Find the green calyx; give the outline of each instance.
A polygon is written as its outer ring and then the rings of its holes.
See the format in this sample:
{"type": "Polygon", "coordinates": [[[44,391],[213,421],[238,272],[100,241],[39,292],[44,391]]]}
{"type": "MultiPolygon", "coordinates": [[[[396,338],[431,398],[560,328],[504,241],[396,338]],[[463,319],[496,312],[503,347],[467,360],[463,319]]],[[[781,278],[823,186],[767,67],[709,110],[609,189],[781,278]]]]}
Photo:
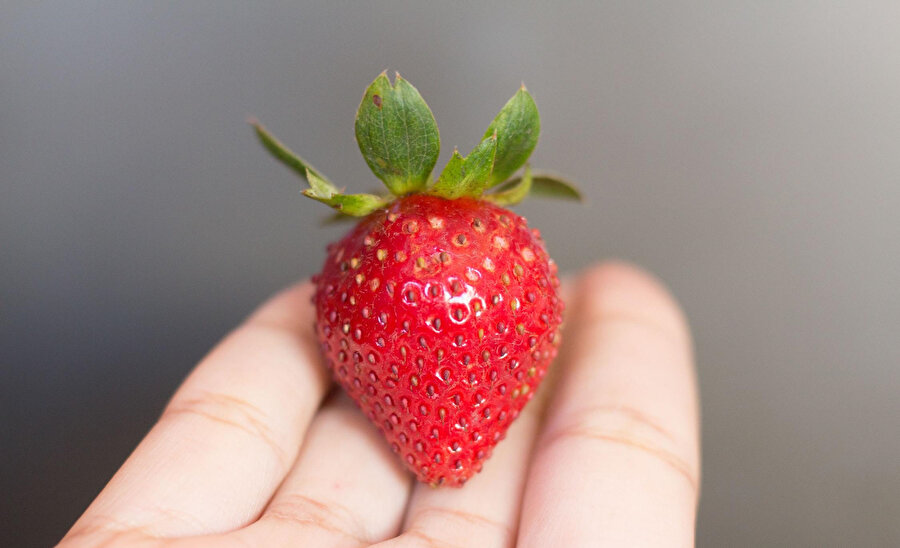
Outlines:
{"type": "Polygon", "coordinates": [[[533,174],[527,164],[522,176],[510,178],[526,163],[537,142],[540,131],[540,120],[534,100],[524,86],[508,101],[488,127],[480,143],[465,158],[456,150],[436,180],[430,179],[440,151],[439,131],[431,111],[415,87],[397,74],[393,85],[383,72],[367,88],[357,113],[355,128],[359,148],[369,167],[390,191],[390,195],[346,194],[273,136],[255,120],[250,121],[263,145],[272,155],[307,181],[309,187],[301,192],[306,196],[330,206],[343,216],[361,217],[385,206],[397,197],[413,193],[427,193],[450,199],[465,197],[488,200],[504,206],[517,204],[530,194],[580,200],[581,195],[574,185],[556,176],[545,174],[533,174]]]}

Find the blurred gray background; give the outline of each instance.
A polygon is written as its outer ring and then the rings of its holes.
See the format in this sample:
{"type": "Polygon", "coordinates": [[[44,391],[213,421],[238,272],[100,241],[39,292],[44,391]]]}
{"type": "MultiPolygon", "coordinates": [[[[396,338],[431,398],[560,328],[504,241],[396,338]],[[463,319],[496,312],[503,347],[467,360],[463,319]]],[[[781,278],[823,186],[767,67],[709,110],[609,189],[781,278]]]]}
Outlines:
{"type": "Polygon", "coordinates": [[[299,196],[299,181],[259,148],[244,120],[251,113],[336,181],[362,191],[375,183],[355,145],[352,120],[364,87],[383,69],[398,69],[423,92],[439,121],[446,159],[455,144],[468,151],[503,103],[524,79],[540,106],[544,128],[533,164],[568,174],[583,185],[591,203],[585,207],[534,201],[519,208],[543,232],[560,267],[569,272],[606,257],[625,257],[654,271],[671,286],[694,324],[703,407],[704,478],[698,537],[700,546],[895,546],[900,544],[900,148],[900,4],[893,2],[646,2],[546,4],[456,3],[430,8],[414,2],[226,3],[14,2],[0,2],[0,493],[0,546],[48,545],[59,538],[145,433],[180,380],[205,351],[271,292],[318,269],[326,242],[345,229],[318,227],[325,210],[299,196]]]}

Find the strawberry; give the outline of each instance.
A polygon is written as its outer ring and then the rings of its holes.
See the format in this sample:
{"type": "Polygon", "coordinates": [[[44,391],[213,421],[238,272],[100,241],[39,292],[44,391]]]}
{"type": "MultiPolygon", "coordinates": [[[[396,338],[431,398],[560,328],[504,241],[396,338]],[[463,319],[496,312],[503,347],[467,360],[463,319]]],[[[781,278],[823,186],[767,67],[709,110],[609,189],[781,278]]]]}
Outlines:
{"type": "Polygon", "coordinates": [[[367,89],[357,114],[356,137],[369,167],[388,187],[390,195],[346,194],[253,121],[263,146],[309,182],[304,195],[333,207],[341,216],[362,218],[343,239],[328,246],[326,261],[315,282],[316,329],[324,359],[336,380],[381,431],[392,449],[420,481],[436,485],[459,486],[478,471],[540,384],[557,352],[563,304],[559,297],[556,269],[537,230],[528,228],[525,219],[503,207],[520,202],[530,191],[566,198],[579,198],[576,189],[558,177],[533,175],[527,165],[521,176],[510,178],[525,163],[537,142],[540,124],[535,102],[524,86],[507,103],[489,127],[478,146],[465,158],[456,151],[435,181],[430,177],[440,148],[437,124],[419,92],[398,74],[393,85],[383,72],[367,89]]]}

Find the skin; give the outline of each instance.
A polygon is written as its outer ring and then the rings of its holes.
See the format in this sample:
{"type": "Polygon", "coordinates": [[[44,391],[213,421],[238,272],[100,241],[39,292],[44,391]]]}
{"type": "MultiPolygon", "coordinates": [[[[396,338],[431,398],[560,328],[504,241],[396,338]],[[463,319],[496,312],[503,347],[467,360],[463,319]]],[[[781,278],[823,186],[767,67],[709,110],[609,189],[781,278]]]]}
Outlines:
{"type": "Polygon", "coordinates": [[[348,547],[376,545],[380,548],[494,546],[692,546],[699,485],[698,399],[689,330],[678,305],[656,279],[632,266],[613,262],[588,269],[564,287],[569,305],[560,356],[534,400],[526,407],[481,472],[460,489],[436,489],[414,482],[376,431],[346,397],[334,391],[319,357],[312,329],[311,286],[303,282],[272,298],[216,347],[179,387],[160,419],[59,545],[68,548],[104,546],[269,546],[348,547]]]}

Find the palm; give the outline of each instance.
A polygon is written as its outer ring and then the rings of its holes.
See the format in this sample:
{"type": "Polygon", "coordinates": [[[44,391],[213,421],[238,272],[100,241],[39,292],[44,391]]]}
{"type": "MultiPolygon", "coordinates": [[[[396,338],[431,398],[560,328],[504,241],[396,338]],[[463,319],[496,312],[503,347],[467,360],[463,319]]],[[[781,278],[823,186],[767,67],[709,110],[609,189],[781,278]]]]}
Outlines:
{"type": "Polygon", "coordinates": [[[61,543],[67,547],[111,545],[308,546],[484,546],[691,545],[698,484],[697,406],[689,336],[679,312],[665,292],[645,275],[629,267],[614,265],[591,270],[572,288],[579,298],[569,310],[562,354],[537,398],[525,409],[482,472],[460,489],[436,489],[413,482],[375,430],[342,394],[327,395],[330,385],[326,371],[318,363],[307,284],[302,284],[274,298],[217,347],[186,380],[151,431],[61,543]]]}

